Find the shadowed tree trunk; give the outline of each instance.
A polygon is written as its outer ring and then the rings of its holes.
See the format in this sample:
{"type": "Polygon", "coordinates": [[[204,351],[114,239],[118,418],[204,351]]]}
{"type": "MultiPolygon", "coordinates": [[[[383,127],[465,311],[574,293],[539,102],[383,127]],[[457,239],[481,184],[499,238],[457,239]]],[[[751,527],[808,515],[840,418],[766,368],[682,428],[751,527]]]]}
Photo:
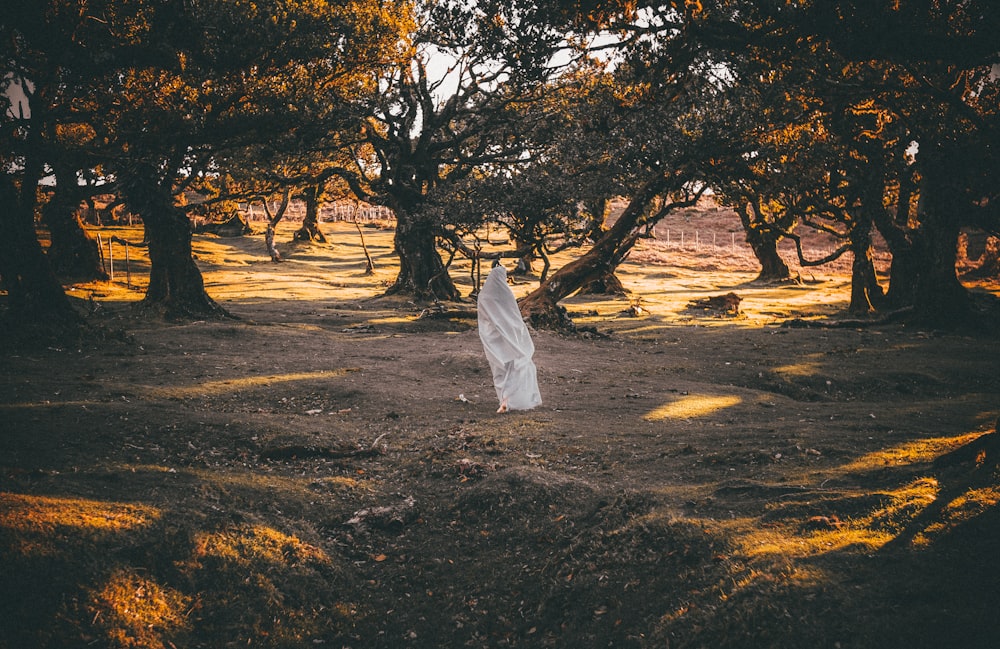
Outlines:
{"type": "Polygon", "coordinates": [[[87,234],[79,215],[78,208],[81,198],[76,190],[73,172],[64,170],[57,170],[57,186],[52,198],[44,207],[42,211],[43,221],[50,232],[51,242],[47,254],[54,271],[61,276],[80,280],[107,279],[107,274],[103,267],[98,242],[87,234]]]}
{"type": "Polygon", "coordinates": [[[746,240],[760,264],[761,269],[755,281],[761,282],[782,281],[789,279],[791,275],[787,265],[778,253],[777,246],[782,237],[779,229],[767,227],[764,217],[762,216],[756,203],[752,201],[748,201],[742,210],[738,210],[746,235],[746,240]]]}
{"type": "Polygon", "coordinates": [[[419,299],[430,300],[461,301],[460,294],[437,250],[434,226],[418,215],[397,208],[397,224],[394,238],[395,248],[400,260],[400,267],[395,283],[388,289],[387,294],[410,293],[419,299]]]}
{"type": "Polygon", "coordinates": [[[914,289],[914,306],[918,320],[934,325],[947,327],[964,322],[969,316],[971,304],[967,291],[958,280],[956,268],[958,225],[940,212],[948,206],[938,206],[923,216],[917,240],[918,263],[920,269],[914,289]]]}
{"type": "Polygon", "coordinates": [[[900,171],[899,178],[897,201],[896,209],[894,217],[894,223],[898,226],[905,229],[909,226],[910,212],[911,203],[915,188],[912,176],[911,163],[905,163],[900,171]]]}
{"type": "Polygon", "coordinates": [[[879,202],[874,204],[867,201],[865,204],[870,211],[876,228],[888,245],[891,256],[888,288],[885,293],[884,309],[898,309],[913,306],[919,267],[919,261],[911,238],[912,232],[909,227],[909,198],[905,202],[899,201],[895,214],[890,214],[879,202]]]}
{"type": "Polygon", "coordinates": [[[37,238],[34,226],[35,209],[37,205],[37,188],[42,166],[36,156],[29,154],[23,170],[21,187],[17,186],[8,174],[0,174],[0,279],[8,293],[9,325],[13,331],[28,334],[44,333],[46,337],[52,336],[57,340],[68,340],[80,331],[84,321],[73,308],[54,272],[37,238]]]}
{"type": "Polygon", "coordinates": [[[188,216],[175,205],[170,189],[162,186],[150,168],[137,165],[121,177],[123,193],[130,209],[140,215],[144,222],[151,266],[149,284],[142,306],[153,309],[170,318],[205,317],[225,317],[229,315],[205,293],[203,276],[192,258],[192,229],[188,216]]]}
{"type": "Polygon", "coordinates": [[[532,276],[534,270],[533,265],[536,255],[531,246],[533,242],[524,240],[523,238],[512,232],[511,237],[517,249],[525,249],[529,250],[525,254],[518,258],[515,268],[510,275],[521,277],[528,277],[532,276]]]}
{"type": "Polygon", "coordinates": [[[887,309],[900,309],[914,306],[921,265],[921,259],[912,243],[908,241],[905,246],[890,247],[892,254],[892,259],[890,263],[889,284],[886,294],[885,305],[887,309]]]}
{"type": "Polygon", "coordinates": [[[958,239],[960,232],[960,220],[955,212],[961,208],[958,192],[948,192],[946,156],[934,157],[922,167],[923,172],[918,209],[920,225],[915,235],[916,252],[919,256],[919,272],[915,286],[914,297],[915,316],[920,321],[937,326],[950,327],[966,322],[971,315],[971,302],[967,290],[959,281],[956,268],[958,239]]]}
{"type": "MultiPolygon", "coordinates": [[[[917,160],[919,174],[918,197],[913,229],[907,226],[910,222],[910,203],[901,199],[897,206],[895,222],[889,224],[886,210],[875,211],[876,224],[888,242],[893,255],[888,300],[893,307],[912,306],[914,319],[920,323],[943,328],[952,328],[966,324],[976,317],[969,291],[959,282],[957,270],[959,236],[968,210],[974,209],[974,198],[969,195],[969,174],[981,172],[982,154],[986,151],[975,141],[952,141],[946,137],[937,143],[921,144],[917,160]]],[[[906,174],[901,181],[909,181],[911,174],[906,174]]]]}
{"type": "Polygon", "coordinates": [[[862,216],[851,232],[850,247],[853,255],[852,272],[851,297],[848,311],[855,315],[867,314],[881,309],[885,302],[885,294],[877,279],[872,252],[871,236],[872,226],[871,219],[866,216],[862,209],[862,216]]]}
{"type": "Polygon", "coordinates": [[[584,295],[611,295],[622,296],[627,295],[628,291],[624,286],[613,270],[611,270],[588,282],[580,288],[579,294],[584,295]]]}
{"type": "Polygon", "coordinates": [[[306,188],[302,193],[302,197],[305,204],[305,215],[302,225],[295,233],[293,237],[294,241],[313,241],[319,243],[326,243],[327,239],[319,227],[319,219],[320,197],[322,192],[320,187],[314,185],[306,188]]]}

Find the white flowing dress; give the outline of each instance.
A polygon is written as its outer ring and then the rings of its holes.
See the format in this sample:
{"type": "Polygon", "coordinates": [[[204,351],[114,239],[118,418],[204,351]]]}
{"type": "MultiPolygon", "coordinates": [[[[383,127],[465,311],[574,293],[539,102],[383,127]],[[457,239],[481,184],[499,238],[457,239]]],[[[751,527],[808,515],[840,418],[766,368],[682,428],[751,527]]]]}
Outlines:
{"type": "Polygon", "coordinates": [[[520,312],[514,295],[507,282],[507,271],[502,265],[497,265],[490,273],[477,297],[477,314],[479,333],[492,372],[493,380],[501,410],[528,410],[542,403],[537,380],[536,368],[533,362],[534,346],[520,312]]]}

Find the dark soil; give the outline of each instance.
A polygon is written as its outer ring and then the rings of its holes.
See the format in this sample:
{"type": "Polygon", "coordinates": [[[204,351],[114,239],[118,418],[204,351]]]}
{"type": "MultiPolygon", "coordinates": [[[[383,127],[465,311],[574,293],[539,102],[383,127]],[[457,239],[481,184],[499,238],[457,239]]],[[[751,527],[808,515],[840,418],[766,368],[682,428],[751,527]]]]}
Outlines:
{"type": "MultiPolygon", "coordinates": [[[[7,348],[0,355],[0,647],[475,647],[840,648],[995,647],[1000,633],[1000,480],[992,435],[1000,412],[1000,345],[981,334],[925,330],[901,324],[822,326],[846,308],[846,276],[835,267],[805,283],[755,286],[753,264],[716,228],[712,251],[682,248],[662,238],[644,244],[620,273],[633,298],[574,298],[565,302],[572,316],[601,335],[575,337],[534,331],[542,407],[499,415],[470,302],[445,305],[444,311],[378,295],[393,274],[390,231],[365,232],[379,272],[368,277],[354,226],[327,226],[332,245],[287,244],[282,265],[267,261],[261,237],[196,237],[196,247],[208,289],[238,320],[165,324],[138,319],[130,308],[142,291],[115,283],[76,286],[74,293],[93,323],[128,334],[68,348],[7,348]],[[742,298],[738,315],[687,307],[732,291],[742,298]]],[[[128,283],[143,286],[143,260],[136,254],[128,283]]]]}

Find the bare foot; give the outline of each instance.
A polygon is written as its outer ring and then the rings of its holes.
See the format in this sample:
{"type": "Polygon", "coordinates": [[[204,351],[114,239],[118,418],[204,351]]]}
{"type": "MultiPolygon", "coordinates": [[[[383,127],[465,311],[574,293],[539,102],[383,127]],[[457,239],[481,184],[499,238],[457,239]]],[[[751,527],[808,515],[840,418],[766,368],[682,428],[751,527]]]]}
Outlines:
{"type": "Polygon", "coordinates": [[[502,402],[497,410],[497,413],[501,413],[509,411],[508,410],[508,406],[506,401],[505,401],[503,402],[502,402]]]}

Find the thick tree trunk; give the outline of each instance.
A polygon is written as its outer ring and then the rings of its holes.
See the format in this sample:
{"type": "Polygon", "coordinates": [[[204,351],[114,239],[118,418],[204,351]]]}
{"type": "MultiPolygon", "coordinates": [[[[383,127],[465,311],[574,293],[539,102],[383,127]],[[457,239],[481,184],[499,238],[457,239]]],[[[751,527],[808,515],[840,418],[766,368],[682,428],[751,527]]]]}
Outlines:
{"type": "Polygon", "coordinates": [[[755,281],[762,282],[775,282],[788,280],[791,275],[790,270],[779,254],[777,247],[782,235],[762,226],[762,220],[756,212],[756,206],[749,202],[739,212],[746,236],[746,240],[760,264],[761,269],[755,281]]]}
{"type": "Polygon", "coordinates": [[[764,282],[783,281],[791,278],[790,269],[780,256],[777,250],[778,238],[766,235],[756,230],[753,230],[747,233],[747,240],[754,254],[761,266],[761,269],[755,281],[764,282]]]}
{"type": "MultiPolygon", "coordinates": [[[[533,273],[533,263],[536,258],[534,251],[529,251],[518,259],[515,269],[510,273],[514,276],[525,277],[531,277],[533,273]]],[[[512,239],[518,249],[528,248],[532,242],[523,240],[517,236],[512,234],[512,239]]]]}
{"type": "Polygon", "coordinates": [[[854,258],[852,266],[852,281],[851,296],[848,311],[856,315],[865,315],[877,311],[884,300],[884,294],[881,287],[877,281],[870,250],[856,252],[854,258]]]}
{"type": "Polygon", "coordinates": [[[884,308],[897,310],[912,307],[918,320],[936,326],[951,327],[967,320],[970,314],[971,303],[966,289],[958,280],[956,268],[958,235],[960,231],[957,220],[949,216],[947,205],[935,206],[938,200],[930,197],[935,191],[932,187],[921,187],[920,227],[915,230],[906,230],[884,219],[877,220],[878,229],[888,243],[892,257],[889,276],[889,286],[885,295],[884,308]]]}
{"type": "Polygon", "coordinates": [[[47,254],[54,271],[60,276],[82,280],[107,279],[107,274],[103,267],[98,242],[87,234],[78,213],[79,198],[72,185],[73,179],[72,174],[60,173],[57,178],[57,184],[55,194],[42,210],[43,221],[49,230],[51,241],[47,254]]]}
{"type": "Polygon", "coordinates": [[[304,219],[302,225],[295,233],[293,237],[294,241],[311,241],[319,243],[326,243],[327,239],[319,228],[319,222],[320,192],[319,188],[313,186],[307,188],[302,194],[306,209],[304,219]]]}
{"type": "Polygon", "coordinates": [[[885,298],[885,309],[896,310],[914,306],[915,298],[922,262],[914,247],[911,245],[892,250],[892,257],[889,272],[889,283],[885,298]]]}
{"type": "Polygon", "coordinates": [[[915,286],[914,299],[915,314],[918,320],[937,326],[950,327],[964,322],[969,318],[971,303],[967,291],[958,279],[956,269],[957,243],[959,228],[945,217],[943,222],[934,217],[922,220],[919,237],[920,265],[921,269],[915,286]]]}
{"type": "Polygon", "coordinates": [[[415,214],[402,210],[396,210],[397,223],[394,241],[396,251],[400,261],[400,268],[394,284],[388,289],[387,294],[409,294],[419,299],[427,300],[460,301],[460,294],[449,274],[437,250],[436,239],[433,226],[422,219],[419,214],[415,214]]]}
{"type": "Polygon", "coordinates": [[[225,317],[229,315],[205,293],[203,276],[192,258],[192,228],[187,215],[174,204],[171,192],[160,185],[148,169],[149,175],[143,175],[139,168],[123,179],[123,190],[130,209],[142,216],[145,227],[151,265],[149,285],[142,306],[158,311],[168,318],[209,317],[225,317]]]}
{"type": "MultiPolygon", "coordinates": [[[[586,295],[624,296],[629,293],[615,273],[615,269],[611,268],[608,272],[603,273],[597,277],[586,282],[579,290],[579,294],[586,295]]],[[[593,242],[599,240],[607,230],[605,226],[608,209],[608,201],[603,200],[598,202],[597,210],[590,220],[588,236],[593,242]]]]}
{"type": "Polygon", "coordinates": [[[908,223],[908,217],[901,217],[901,207],[897,206],[895,214],[891,214],[881,205],[881,198],[874,204],[868,202],[875,227],[885,240],[891,255],[888,289],[885,294],[884,308],[894,310],[913,306],[919,271],[919,260],[914,248],[908,223]]]}
{"type": "Polygon", "coordinates": [[[613,271],[609,271],[585,283],[579,290],[579,294],[584,295],[600,295],[623,296],[628,294],[627,290],[624,286],[621,281],[613,271]]]}
{"type": "Polygon", "coordinates": [[[16,187],[7,174],[0,175],[0,279],[8,293],[8,325],[12,333],[19,339],[30,336],[66,341],[76,337],[84,321],[72,306],[54,272],[37,238],[34,226],[34,216],[37,203],[36,190],[41,166],[33,164],[30,156],[25,166],[21,188],[16,187]]]}
{"type": "Polygon", "coordinates": [[[919,258],[920,270],[915,287],[914,298],[915,315],[918,320],[932,325],[949,328],[966,322],[971,317],[971,301],[967,291],[958,279],[956,267],[958,238],[960,233],[960,220],[954,210],[960,209],[961,202],[948,190],[945,182],[947,166],[945,160],[935,160],[926,166],[920,189],[919,212],[920,225],[915,238],[916,248],[919,258]]]}
{"type": "Polygon", "coordinates": [[[596,241],[606,230],[605,224],[608,218],[610,211],[610,201],[605,198],[595,200],[593,204],[589,206],[591,217],[588,224],[589,228],[588,232],[588,236],[592,241],[596,241]]]}
{"type": "Polygon", "coordinates": [[[864,219],[855,226],[851,233],[850,245],[853,256],[851,297],[848,312],[857,315],[868,314],[881,308],[885,302],[885,294],[877,279],[872,252],[871,233],[872,226],[870,220],[864,219]]]}

